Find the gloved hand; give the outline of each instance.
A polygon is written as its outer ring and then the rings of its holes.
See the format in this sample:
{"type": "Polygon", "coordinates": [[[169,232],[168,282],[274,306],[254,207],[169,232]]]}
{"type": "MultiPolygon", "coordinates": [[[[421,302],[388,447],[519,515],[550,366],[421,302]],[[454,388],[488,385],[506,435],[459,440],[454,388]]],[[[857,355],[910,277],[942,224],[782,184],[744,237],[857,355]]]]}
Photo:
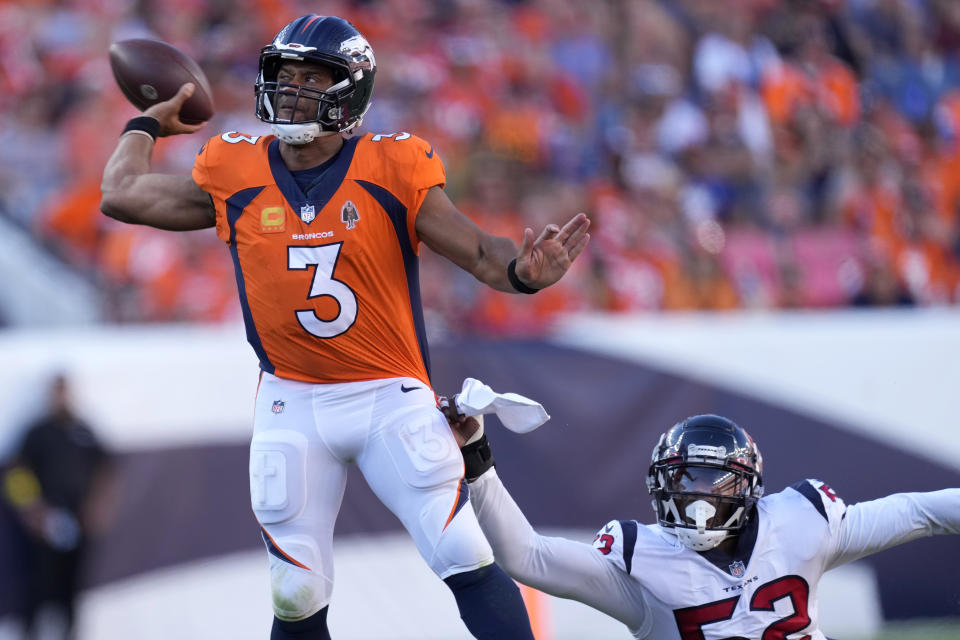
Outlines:
{"type": "Polygon", "coordinates": [[[483,415],[467,416],[458,412],[456,402],[441,395],[440,400],[440,408],[446,417],[464,458],[465,470],[465,478],[469,484],[495,465],[490,448],[488,439],[484,432],[483,415]]]}

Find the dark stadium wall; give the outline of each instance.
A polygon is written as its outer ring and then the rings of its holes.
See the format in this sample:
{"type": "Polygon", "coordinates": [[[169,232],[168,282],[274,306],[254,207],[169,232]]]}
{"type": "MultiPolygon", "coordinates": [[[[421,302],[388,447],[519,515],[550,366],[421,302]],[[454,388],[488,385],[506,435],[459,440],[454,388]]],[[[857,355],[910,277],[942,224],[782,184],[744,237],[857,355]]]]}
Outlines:
{"type": "MultiPolygon", "coordinates": [[[[596,529],[612,518],[652,522],[652,512],[644,484],[651,448],[660,433],[680,418],[710,411],[733,418],[755,435],[764,455],[767,492],[777,491],[807,477],[827,481],[848,504],[896,492],[932,490],[960,484],[958,472],[841,428],[746,396],[628,362],[540,342],[500,342],[470,341],[437,345],[432,349],[434,386],[439,394],[454,394],[465,377],[479,378],[497,390],[521,393],[544,403],[553,420],[524,437],[508,432],[491,419],[490,430],[500,474],[532,522],[537,526],[596,529]]],[[[248,503],[247,444],[239,443],[125,452],[120,456],[121,492],[114,525],[94,548],[87,581],[91,587],[153,569],[260,546],[258,531],[248,503]]],[[[884,613],[888,618],[957,615],[960,593],[954,577],[960,573],[957,538],[924,539],[870,558],[878,577],[884,613]]],[[[399,530],[399,522],[382,507],[353,468],[336,529],[337,535],[399,530]]],[[[15,601],[16,575],[10,519],[0,513],[0,615],[9,611],[15,601]]]]}
{"type": "Polygon", "coordinates": [[[0,617],[8,613],[21,603],[21,590],[17,578],[23,570],[22,560],[25,547],[19,529],[14,526],[14,515],[3,501],[0,501],[0,617]]]}

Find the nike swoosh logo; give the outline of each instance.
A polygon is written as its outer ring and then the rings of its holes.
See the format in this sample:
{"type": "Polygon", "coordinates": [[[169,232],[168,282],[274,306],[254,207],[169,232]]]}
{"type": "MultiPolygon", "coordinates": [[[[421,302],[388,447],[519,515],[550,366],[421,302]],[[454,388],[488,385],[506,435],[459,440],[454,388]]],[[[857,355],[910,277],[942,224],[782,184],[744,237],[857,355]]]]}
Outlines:
{"type": "Polygon", "coordinates": [[[613,526],[611,525],[607,525],[605,528],[605,532],[608,533],[612,530],[613,526]]]}
{"type": "Polygon", "coordinates": [[[401,391],[404,393],[408,393],[414,390],[420,389],[424,388],[419,386],[406,387],[406,386],[402,384],[401,387],[401,391]]]}
{"type": "Polygon", "coordinates": [[[434,155],[434,150],[432,146],[428,152],[425,152],[426,157],[432,159],[434,155]]]}

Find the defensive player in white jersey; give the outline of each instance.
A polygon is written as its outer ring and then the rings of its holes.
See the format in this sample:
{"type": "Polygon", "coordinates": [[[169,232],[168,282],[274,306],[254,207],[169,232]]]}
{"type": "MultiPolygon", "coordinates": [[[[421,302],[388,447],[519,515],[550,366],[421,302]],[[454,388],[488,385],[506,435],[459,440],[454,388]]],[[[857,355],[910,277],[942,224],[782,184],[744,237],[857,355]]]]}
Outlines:
{"type": "Polygon", "coordinates": [[[804,480],[780,492],[764,496],[760,450],[745,430],[727,418],[704,414],[682,420],[663,434],[654,449],[646,481],[659,522],[646,526],[632,520],[611,521],[599,531],[592,545],[536,533],[498,478],[488,441],[481,424],[445,409],[463,453],[473,508],[501,566],[518,581],[555,596],[578,600],[624,622],[637,639],[666,640],[826,640],[818,621],[817,595],[820,578],[826,571],[865,556],[925,536],[960,533],[960,489],[897,494],[847,507],[829,486],[818,480],[804,480]]]}

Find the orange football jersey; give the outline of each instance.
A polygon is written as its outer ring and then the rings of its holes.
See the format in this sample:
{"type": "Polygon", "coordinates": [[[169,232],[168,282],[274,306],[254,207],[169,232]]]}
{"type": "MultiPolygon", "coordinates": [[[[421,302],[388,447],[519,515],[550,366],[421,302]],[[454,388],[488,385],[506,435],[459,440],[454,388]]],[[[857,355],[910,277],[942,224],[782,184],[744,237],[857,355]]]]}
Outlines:
{"type": "Polygon", "coordinates": [[[263,370],[278,376],[309,382],[328,383],[411,376],[429,384],[429,363],[420,299],[418,265],[419,241],[414,228],[416,215],[429,188],[446,182],[442,162],[426,142],[407,133],[349,138],[307,198],[281,159],[278,140],[273,136],[252,136],[231,132],[210,139],[199,153],[192,172],[195,182],[213,198],[218,236],[230,246],[247,335],[263,370]]]}

